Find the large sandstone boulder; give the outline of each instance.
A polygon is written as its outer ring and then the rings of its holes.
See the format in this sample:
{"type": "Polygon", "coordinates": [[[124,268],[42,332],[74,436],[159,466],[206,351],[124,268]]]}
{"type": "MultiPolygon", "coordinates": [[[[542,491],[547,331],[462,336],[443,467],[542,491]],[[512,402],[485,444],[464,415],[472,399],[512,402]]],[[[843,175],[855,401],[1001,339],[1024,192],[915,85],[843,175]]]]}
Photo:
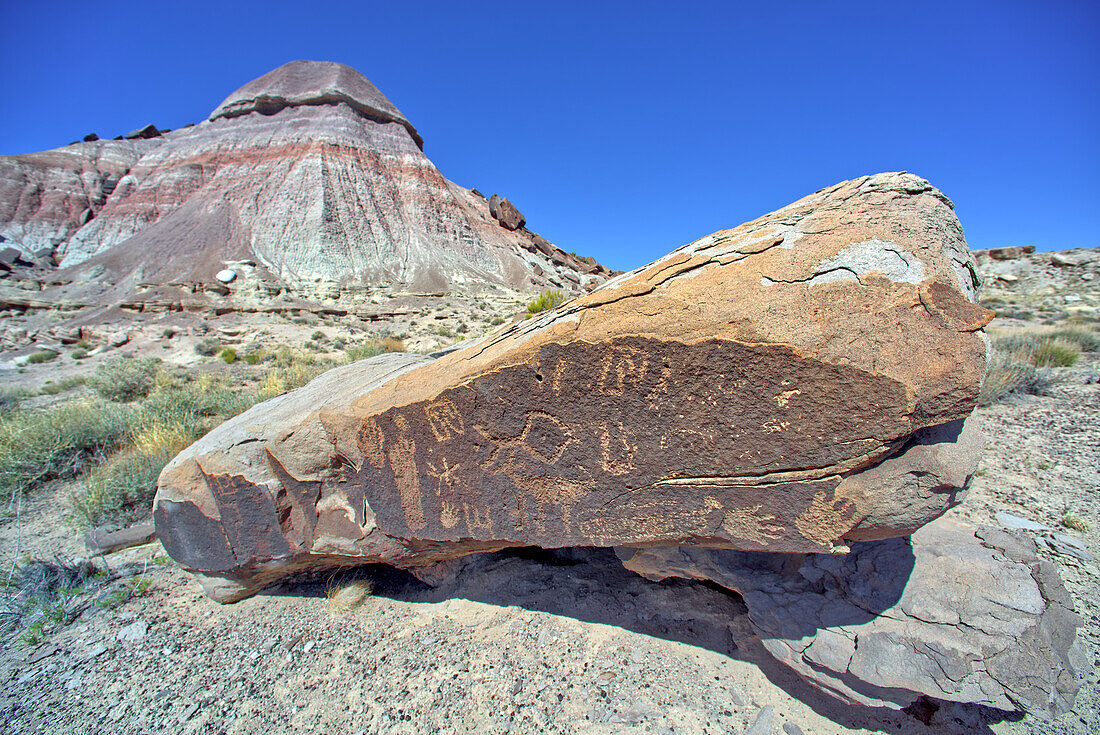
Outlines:
{"type": "Polygon", "coordinates": [[[678,577],[712,581],[742,594],[752,623],[768,652],[824,691],[851,703],[902,708],[923,695],[945,700],[975,703],[1006,710],[1024,710],[1043,716],[1062,714],[1072,706],[1077,687],[1074,679],[1077,615],[1053,565],[1038,559],[1033,541],[998,530],[939,519],[908,538],[856,543],[848,555],[794,555],[682,547],[617,550],[625,566],[653,580],[678,577]]]}
{"type": "Polygon", "coordinates": [[[974,267],[950,202],[927,182],[910,174],[882,174],[837,184],[753,222],[703,238],[539,317],[517,323],[478,343],[384,380],[373,364],[326,375],[297,394],[261,405],[220,427],[175,459],[161,474],[155,509],[158,534],[173,557],[192,570],[230,580],[217,594],[230,599],[295,570],[376,561],[414,568],[478,551],[523,545],[566,546],[682,545],[790,552],[845,552],[852,541],[908,535],[956,503],[976,462],[975,445],[961,422],[974,407],[986,357],[981,329],[992,314],[974,303],[974,267]]]}

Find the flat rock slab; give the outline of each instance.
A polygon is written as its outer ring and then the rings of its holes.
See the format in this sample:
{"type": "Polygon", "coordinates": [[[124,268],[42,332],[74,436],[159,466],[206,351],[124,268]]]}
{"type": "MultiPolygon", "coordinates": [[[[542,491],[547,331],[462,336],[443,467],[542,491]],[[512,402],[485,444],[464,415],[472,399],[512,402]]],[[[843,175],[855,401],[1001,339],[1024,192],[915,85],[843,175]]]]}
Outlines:
{"type": "Polygon", "coordinates": [[[514,546],[683,545],[788,552],[843,552],[855,541],[908,535],[956,503],[976,465],[981,443],[963,421],[974,407],[986,357],[982,329],[993,314],[976,304],[973,264],[949,200],[924,180],[908,174],[883,174],[837,184],[753,222],[703,238],[543,315],[507,327],[476,344],[424,364],[367,363],[334,370],[298,392],[254,408],[212,432],[174,460],[161,475],[154,514],[159,536],[173,557],[192,570],[230,581],[215,596],[229,600],[294,571],[382,561],[413,569],[471,553],[514,546]]]}
{"type": "Polygon", "coordinates": [[[939,518],[909,538],[857,543],[847,555],[790,555],[680,547],[618,550],[624,566],[653,580],[677,577],[708,580],[741,593],[748,607],[749,617],[769,652],[819,688],[846,701],[873,706],[904,707],[922,695],[1050,716],[1069,710],[1077,689],[1073,674],[1080,666],[1074,647],[1079,619],[1053,565],[1038,559],[1034,542],[1002,531],[939,518]]]}

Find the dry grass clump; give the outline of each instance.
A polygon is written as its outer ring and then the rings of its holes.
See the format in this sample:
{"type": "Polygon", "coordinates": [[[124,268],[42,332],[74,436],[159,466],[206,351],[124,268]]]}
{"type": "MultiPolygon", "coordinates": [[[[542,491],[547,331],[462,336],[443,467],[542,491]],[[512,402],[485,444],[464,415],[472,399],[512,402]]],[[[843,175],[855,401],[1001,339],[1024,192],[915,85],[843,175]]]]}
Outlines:
{"type": "Polygon", "coordinates": [[[1095,352],[1100,351],[1100,331],[1083,325],[1062,327],[1048,332],[1052,338],[1075,344],[1083,352],[1095,352]]]}
{"type": "Polygon", "coordinates": [[[986,371],[978,399],[978,406],[988,406],[1015,392],[1028,392],[1039,382],[1039,375],[1035,366],[1027,362],[1018,361],[1010,354],[995,351],[986,367],[986,371]]]}
{"type": "Polygon", "coordinates": [[[979,405],[989,405],[1014,392],[1039,392],[1050,379],[1050,374],[1045,368],[1071,367],[1077,362],[1082,351],[1093,351],[1100,347],[1100,337],[1094,329],[1084,325],[1065,327],[1053,330],[1031,330],[1008,333],[991,332],[993,351],[979,398],[979,405]]]}
{"type": "Polygon", "coordinates": [[[994,349],[998,352],[1009,355],[1018,362],[1025,363],[1038,367],[1069,367],[1076,363],[1081,351],[1080,345],[1065,338],[1052,333],[1027,331],[1010,334],[994,335],[992,339],[994,349]]]}
{"type": "Polygon", "coordinates": [[[326,590],[327,606],[329,614],[333,617],[340,617],[348,614],[363,605],[366,600],[373,594],[373,582],[368,579],[360,579],[350,583],[338,585],[332,583],[326,590]]]}
{"type": "Polygon", "coordinates": [[[1089,530],[1089,525],[1082,517],[1075,513],[1072,509],[1066,508],[1063,513],[1061,520],[1061,525],[1067,528],[1086,534],[1089,530]]]}
{"type": "Polygon", "coordinates": [[[3,603],[0,607],[0,631],[7,635],[21,624],[27,626],[20,641],[25,645],[36,645],[43,639],[46,628],[54,624],[65,625],[72,621],[83,609],[76,599],[88,584],[102,576],[88,560],[69,562],[59,559],[52,562],[41,560],[31,560],[13,568],[10,577],[5,579],[3,603]]]}
{"type": "Polygon", "coordinates": [[[380,339],[351,346],[345,349],[345,362],[350,363],[376,356],[388,352],[405,352],[405,346],[403,340],[391,336],[387,336],[380,339]]]}

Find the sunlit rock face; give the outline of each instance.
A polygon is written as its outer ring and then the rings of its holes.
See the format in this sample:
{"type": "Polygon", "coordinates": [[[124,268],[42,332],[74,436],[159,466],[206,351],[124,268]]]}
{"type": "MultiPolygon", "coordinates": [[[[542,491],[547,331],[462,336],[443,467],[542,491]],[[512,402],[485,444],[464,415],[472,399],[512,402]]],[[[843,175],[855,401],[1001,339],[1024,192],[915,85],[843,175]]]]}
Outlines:
{"type": "Polygon", "coordinates": [[[350,366],[230,421],[178,456],[162,473],[155,511],[159,535],[169,552],[189,569],[231,581],[218,587],[225,600],[297,570],[376,561],[414,568],[477,551],[514,546],[692,546],[782,552],[844,553],[852,542],[909,535],[956,503],[976,465],[981,443],[965,421],[975,405],[986,356],[981,330],[993,314],[975,304],[973,266],[950,202],[927,182],[909,174],[883,174],[840,183],[745,225],[703,238],[539,317],[524,321],[433,362],[412,356],[350,366]]]}
{"type": "Polygon", "coordinates": [[[79,294],[84,301],[109,301],[142,284],[212,283],[226,263],[249,262],[259,277],[295,286],[318,283],[359,283],[417,292],[475,292],[490,285],[527,289],[560,288],[576,293],[593,287],[607,278],[608,270],[557,249],[523,227],[506,227],[491,216],[486,199],[447,180],[422,152],[422,140],[413,126],[375,86],[355,69],[330,62],[293,61],[238,89],[201,123],[149,139],[82,143],[52,152],[0,159],[0,229],[26,251],[47,242],[64,269],[62,281],[103,284],[115,290],[100,293],[88,287],[79,294]]]}

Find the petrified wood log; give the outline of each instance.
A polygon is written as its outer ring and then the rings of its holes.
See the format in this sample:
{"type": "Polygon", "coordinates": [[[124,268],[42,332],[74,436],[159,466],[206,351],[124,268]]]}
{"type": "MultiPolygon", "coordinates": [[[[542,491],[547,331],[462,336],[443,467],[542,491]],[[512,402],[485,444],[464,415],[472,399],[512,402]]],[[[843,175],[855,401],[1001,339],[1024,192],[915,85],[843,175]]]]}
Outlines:
{"type": "Polygon", "coordinates": [[[176,458],[162,474],[154,511],[159,535],[169,552],[187,568],[224,579],[213,595],[228,600],[301,568],[380,561],[413,568],[478,551],[508,547],[695,545],[728,549],[843,553],[851,541],[907,535],[955,504],[976,462],[975,441],[955,441],[975,403],[986,357],[982,328],[993,314],[975,303],[974,266],[950,201],[925,181],[909,174],[881,174],[838,184],[753,222],[703,238],[558,308],[427,364],[411,356],[344,368],[228,422],[176,458]]]}

